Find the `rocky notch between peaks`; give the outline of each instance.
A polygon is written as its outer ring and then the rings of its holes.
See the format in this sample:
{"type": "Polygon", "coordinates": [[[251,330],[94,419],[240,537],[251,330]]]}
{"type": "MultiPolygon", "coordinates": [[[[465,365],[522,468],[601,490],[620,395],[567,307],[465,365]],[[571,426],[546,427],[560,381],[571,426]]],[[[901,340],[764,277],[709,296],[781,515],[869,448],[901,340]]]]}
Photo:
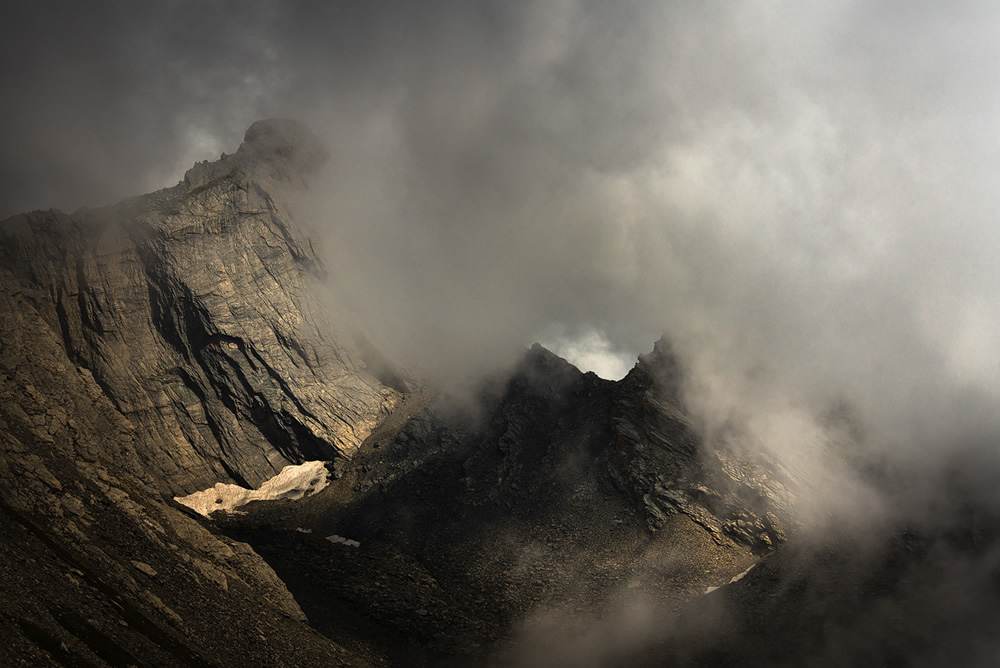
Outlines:
{"type": "Polygon", "coordinates": [[[292,121],[255,122],[237,153],[194,166],[179,185],[100,209],[28,213],[0,222],[0,523],[0,558],[8,566],[0,585],[0,657],[5,665],[368,665],[527,660],[517,652],[537,641],[524,629],[559,627],[558,636],[604,622],[622,600],[653,600],[658,613],[671,614],[706,590],[730,581],[785,539],[790,482],[768,461],[747,461],[721,448],[706,449],[677,394],[680,365],[663,341],[617,384],[586,374],[537,345],[512,370],[483,381],[468,413],[427,389],[412,389],[391,373],[384,384],[368,372],[353,331],[318,296],[323,264],[287,206],[328,154],[307,129],[292,121]],[[326,460],[333,478],[323,490],[302,500],[250,504],[245,515],[197,517],[170,499],[226,482],[256,488],[287,466],[309,460],[326,460]]]}

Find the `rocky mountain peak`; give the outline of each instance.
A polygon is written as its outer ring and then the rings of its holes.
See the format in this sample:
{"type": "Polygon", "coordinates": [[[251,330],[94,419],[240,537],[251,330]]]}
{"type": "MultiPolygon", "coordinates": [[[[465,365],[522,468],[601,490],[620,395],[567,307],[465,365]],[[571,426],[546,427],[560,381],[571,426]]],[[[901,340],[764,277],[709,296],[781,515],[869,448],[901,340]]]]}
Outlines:
{"type": "Polygon", "coordinates": [[[552,392],[556,392],[556,388],[577,382],[584,374],[568,361],[536,342],[525,354],[515,369],[515,378],[520,377],[533,382],[553,386],[552,392]]]}
{"type": "Polygon", "coordinates": [[[273,161],[282,161],[301,167],[310,168],[322,164],[329,156],[328,150],[310,128],[299,122],[289,119],[266,119],[253,122],[245,133],[243,142],[237,151],[237,155],[256,160],[273,161]]]}
{"type": "Polygon", "coordinates": [[[231,175],[238,170],[258,180],[270,180],[304,185],[313,174],[326,163],[330,156],[329,149],[308,126],[292,119],[266,119],[256,121],[247,129],[242,142],[235,154],[229,155],[225,154],[216,162],[203,161],[196,164],[185,175],[184,182],[188,190],[193,190],[231,175]]]}

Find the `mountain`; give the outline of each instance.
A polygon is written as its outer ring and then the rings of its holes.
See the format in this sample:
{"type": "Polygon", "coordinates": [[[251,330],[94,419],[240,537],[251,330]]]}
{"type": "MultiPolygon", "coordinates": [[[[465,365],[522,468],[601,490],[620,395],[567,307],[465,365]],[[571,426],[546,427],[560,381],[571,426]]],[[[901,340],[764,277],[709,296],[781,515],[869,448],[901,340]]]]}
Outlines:
{"type": "Polygon", "coordinates": [[[193,166],[179,185],[101,209],[26,213],[0,223],[0,359],[2,372],[0,517],[5,525],[2,618],[7,664],[195,665],[370,663],[412,655],[470,655],[512,634],[516,623],[540,604],[596,605],[619,586],[647,587],[677,602],[731,577],[780,540],[781,489],[734,478],[724,462],[699,458],[697,437],[667,381],[662,392],[654,376],[680,372],[663,343],[617,385],[583,373],[536,345],[508,375],[484,381],[473,408],[451,409],[446,397],[396,381],[391,388],[368,373],[364,357],[375,353],[322,299],[323,264],[287,204],[327,156],[324,147],[299,123],[271,120],[253,124],[237,153],[193,166]],[[172,499],[223,483],[255,488],[291,464],[326,460],[336,478],[328,488],[304,501],[276,503],[248,514],[205,520],[172,499]],[[679,542],[688,550],[681,564],[660,571],[653,557],[679,542]],[[755,504],[737,502],[748,492],[755,504]]]}
{"type": "MultiPolygon", "coordinates": [[[[310,291],[322,273],[308,239],[301,236],[283,208],[279,195],[316,161],[314,143],[300,126],[274,122],[253,124],[238,152],[211,164],[196,164],[180,185],[107,208],[67,216],[57,212],[36,212],[4,221],[1,230],[5,312],[20,316],[11,333],[24,347],[9,347],[10,357],[33,355],[60,380],[72,373],[93,392],[99,393],[144,441],[137,453],[142,467],[162,493],[194,491],[222,479],[256,486],[289,463],[352,452],[393,404],[398,395],[361,370],[356,352],[330,334],[336,332],[322,303],[310,291]]],[[[39,380],[34,389],[50,395],[52,382],[39,380]]]]}
{"type": "Polygon", "coordinates": [[[617,613],[615,599],[640,598],[664,618],[689,600],[736,577],[783,540],[786,489],[760,467],[739,469],[723,456],[705,452],[668,379],[680,370],[663,341],[621,381],[613,383],[582,372],[537,344],[510,373],[483,383],[472,415],[445,396],[406,398],[406,420],[374,433],[352,460],[336,468],[338,479],[325,490],[301,501],[252,505],[244,515],[215,516],[225,534],[248,543],[279,573],[316,627],[346,646],[372,651],[379,647],[401,663],[412,664],[418,655],[431,664],[451,655],[476,664],[529,660],[516,649],[508,656],[507,642],[534,624],[570,623],[558,633],[574,633],[617,613]],[[330,535],[360,544],[326,540],[330,535]]]}
{"type": "Polygon", "coordinates": [[[290,121],[255,122],[236,154],[194,166],[177,186],[97,210],[33,212],[0,222],[0,472],[0,513],[6,574],[1,585],[4,664],[145,665],[325,664],[349,656],[303,624],[301,612],[275,573],[248,548],[204,527],[170,499],[223,481],[256,486],[290,464],[353,453],[401,397],[372,377],[314,289],[322,277],[321,263],[284,208],[281,196],[299,187],[325,155],[309,131],[290,121]]]}
{"type": "Polygon", "coordinates": [[[973,509],[958,524],[894,525],[879,539],[862,541],[847,529],[803,542],[792,506],[801,484],[775,461],[719,437],[708,444],[683,399],[685,364],[662,338],[620,382],[601,380],[535,344],[510,368],[482,379],[463,396],[424,383],[388,363],[336,303],[306,224],[294,219],[294,201],[328,156],[310,130],[290,120],[254,122],[236,153],[195,165],[178,185],[101,209],[28,213],[0,222],[0,564],[0,627],[3,665],[143,666],[330,665],[774,665],[907,662],[913,646],[935,658],[962,643],[970,663],[978,660],[982,629],[970,621],[938,643],[930,630],[977,618],[998,599],[990,560],[1000,523],[973,509]],[[954,553],[979,569],[975,578],[943,578],[958,591],[978,591],[965,608],[935,586],[954,553]],[[228,512],[243,489],[263,487],[270,498],[228,512]],[[912,613],[924,600],[954,604],[933,614],[912,613]],[[832,638],[850,636],[850,650],[831,651],[832,638]]]}

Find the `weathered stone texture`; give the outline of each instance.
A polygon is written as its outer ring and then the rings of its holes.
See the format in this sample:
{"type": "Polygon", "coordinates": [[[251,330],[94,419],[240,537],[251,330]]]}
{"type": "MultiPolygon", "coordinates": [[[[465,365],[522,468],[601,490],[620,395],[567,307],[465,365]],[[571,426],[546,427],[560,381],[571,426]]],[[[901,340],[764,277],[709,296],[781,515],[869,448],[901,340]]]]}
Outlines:
{"type": "MultiPolygon", "coordinates": [[[[180,185],[100,210],[85,210],[70,216],[57,212],[33,212],[0,223],[0,268],[7,297],[5,318],[20,318],[29,307],[34,317],[22,330],[21,350],[7,346],[3,358],[7,370],[33,348],[38,349],[54,335],[63,358],[51,361],[69,373],[87,373],[132,431],[143,435],[137,454],[163,493],[191,492],[222,480],[256,486],[287,464],[352,452],[393,405],[398,395],[367,374],[318,297],[321,264],[280,201],[304,178],[302,170],[318,161],[319,149],[294,143],[307,142],[307,131],[257,123],[238,152],[215,163],[197,165],[180,185]]],[[[35,388],[46,396],[50,387],[35,388]]]]}

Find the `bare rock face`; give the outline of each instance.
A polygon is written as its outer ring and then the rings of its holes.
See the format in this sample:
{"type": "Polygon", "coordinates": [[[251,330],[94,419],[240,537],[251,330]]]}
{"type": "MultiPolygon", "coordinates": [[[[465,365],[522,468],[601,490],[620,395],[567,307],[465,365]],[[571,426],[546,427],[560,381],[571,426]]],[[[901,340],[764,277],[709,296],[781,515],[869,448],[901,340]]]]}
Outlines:
{"type": "Polygon", "coordinates": [[[307,176],[325,162],[329,157],[327,150],[313,133],[305,126],[289,119],[271,119],[254,122],[247,130],[244,141],[237,152],[236,158],[245,164],[250,163],[257,172],[266,171],[273,178],[291,180],[307,176]]]}
{"type": "MultiPolygon", "coordinates": [[[[1000,519],[991,478],[987,495],[957,480],[940,517],[901,519],[881,536],[857,536],[850,525],[795,544],[789,501],[796,492],[794,479],[761,453],[740,446],[738,433],[707,442],[683,404],[683,367],[663,340],[620,382],[603,381],[536,345],[516,365],[453,402],[392,368],[369,343],[360,343],[319,295],[324,268],[290,211],[295,191],[306,187],[328,154],[308,129],[290,120],[255,122],[234,154],[193,166],[177,186],[97,210],[33,212],[0,222],[0,559],[0,666],[701,665],[905,665],[916,655],[927,664],[994,665],[999,593],[1000,519]],[[210,513],[225,495],[203,496],[198,515],[170,499],[223,482],[255,488],[290,464],[319,459],[299,473],[316,495],[245,505],[243,514],[210,513]]],[[[258,493],[274,499],[299,486],[258,493]]]]}
{"type": "MultiPolygon", "coordinates": [[[[192,492],[222,480],[256,486],[288,464],[352,452],[396,401],[397,394],[367,374],[314,294],[322,269],[308,240],[300,236],[281,199],[319,164],[326,153],[306,129],[292,121],[255,122],[238,152],[215,163],[195,165],[180,185],[100,210],[85,210],[70,216],[57,212],[34,212],[0,223],[0,280],[11,316],[32,317],[22,341],[29,349],[54,336],[57,344],[51,362],[69,373],[85,374],[128,427],[143,438],[140,456],[144,467],[165,494],[192,492]]],[[[3,357],[12,363],[26,351],[7,348],[3,357]]]]}

